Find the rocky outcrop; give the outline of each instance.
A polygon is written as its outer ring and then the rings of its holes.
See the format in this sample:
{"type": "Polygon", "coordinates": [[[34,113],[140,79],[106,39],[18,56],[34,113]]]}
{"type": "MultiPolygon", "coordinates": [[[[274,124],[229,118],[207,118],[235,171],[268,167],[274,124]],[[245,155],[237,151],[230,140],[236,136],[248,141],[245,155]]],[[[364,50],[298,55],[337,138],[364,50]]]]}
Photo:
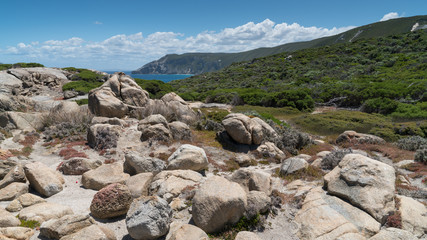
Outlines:
{"type": "Polygon", "coordinates": [[[368,134],[358,133],[354,131],[345,131],[344,133],[340,134],[336,140],[337,145],[338,144],[349,143],[357,143],[361,144],[365,143],[372,144],[384,144],[385,140],[379,137],[372,135],[368,134]]]}
{"type": "Polygon", "coordinates": [[[226,116],[222,122],[226,131],[230,135],[232,139],[238,143],[243,144],[254,144],[258,145],[264,142],[265,139],[272,140],[278,138],[278,135],[273,128],[266,123],[262,120],[258,118],[250,118],[243,114],[237,113],[233,113],[226,116]]]}
{"type": "Polygon", "coordinates": [[[126,219],[126,226],[130,236],[134,239],[142,239],[147,240],[156,239],[167,234],[169,230],[169,226],[171,222],[172,214],[172,210],[168,204],[165,200],[157,196],[151,196],[149,197],[142,197],[134,200],[131,205],[127,214],[126,219]]]}
{"type": "Polygon", "coordinates": [[[427,209],[425,205],[412,198],[404,196],[397,196],[397,200],[398,198],[400,203],[399,209],[402,225],[402,229],[411,232],[415,237],[422,238],[427,237],[427,209]]]}
{"type": "Polygon", "coordinates": [[[189,188],[193,188],[202,182],[203,178],[201,174],[191,170],[169,170],[161,172],[154,177],[150,186],[150,194],[159,196],[165,199],[169,202],[174,198],[179,196],[183,191],[184,189],[189,188]]]}
{"type": "Polygon", "coordinates": [[[188,144],[184,144],[179,147],[168,159],[168,163],[167,168],[169,170],[175,170],[179,169],[188,170],[200,171],[206,169],[208,166],[208,160],[205,151],[201,148],[188,144]]]}
{"type": "Polygon", "coordinates": [[[119,163],[114,163],[110,164],[105,164],[93,170],[86,172],[82,175],[82,183],[85,188],[96,190],[99,190],[113,183],[119,183],[124,184],[127,179],[129,178],[129,174],[123,173],[123,166],[119,163]]]}
{"type": "Polygon", "coordinates": [[[0,114],[0,127],[8,129],[18,129],[30,132],[34,131],[39,130],[43,127],[42,123],[42,119],[43,115],[40,113],[35,113],[15,112],[4,112],[0,114]]]}
{"type": "Polygon", "coordinates": [[[245,211],[247,203],[247,197],[245,192],[238,183],[231,182],[222,177],[216,176],[212,176],[206,180],[197,191],[193,199],[192,212],[193,219],[196,225],[208,233],[212,233],[221,229],[227,224],[234,224],[242,217],[245,211]]]}
{"type": "Polygon", "coordinates": [[[84,228],[95,224],[95,220],[88,215],[66,215],[56,219],[52,219],[43,223],[40,227],[40,235],[47,238],[52,239],[59,239],[67,235],[72,234],[79,231],[84,228]]]}
{"type": "Polygon", "coordinates": [[[196,115],[185,101],[174,93],[168,93],[159,100],[155,100],[149,99],[149,95],[147,91],[143,90],[133,79],[123,73],[115,73],[112,77],[105,82],[101,87],[94,89],[89,92],[89,108],[91,112],[98,116],[111,117],[116,117],[121,118],[129,114],[135,117],[145,118],[146,117],[155,114],[162,114],[166,119],[182,121],[186,123],[190,123],[196,119],[196,115]]]}
{"type": "Polygon", "coordinates": [[[90,210],[92,215],[97,218],[104,219],[117,217],[126,214],[132,201],[131,193],[126,185],[119,184],[115,183],[103,188],[97,192],[94,196],[90,206],[90,210]]]}
{"type": "Polygon", "coordinates": [[[63,190],[64,179],[60,173],[39,162],[32,163],[26,164],[24,168],[26,176],[29,182],[31,187],[33,188],[42,195],[46,197],[49,197],[63,190]]]}
{"type": "Polygon", "coordinates": [[[166,168],[166,164],[163,160],[156,158],[141,156],[141,154],[137,152],[132,151],[125,154],[125,160],[123,165],[124,171],[125,172],[131,175],[139,174],[140,173],[150,172],[156,174],[160,172],[166,168]]]}
{"type": "Polygon", "coordinates": [[[361,210],[336,197],[327,195],[325,191],[324,192],[320,186],[311,190],[307,195],[304,201],[301,209],[297,214],[295,218],[296,222],[300,224],[300,228],[297,235],[302,239],[335,239],[346,234],[357,234],[362,233],[365,237],[369,237],[377,233],[380,229],[381,224],[378,222],[368,214],[361,210]]]}
{"type": "Polygon", "coordinates": [[[386,216],[394,210],[395,206],[394,200],[395,182],[395,172],[394,168],[386,164],[358,154],[347,154],[342,160],[333,170],[324,177],[325,183],[328,193],[337,196],[346,200],[352,204],[364,210],[380,222],[384,222],[386,216]]]}

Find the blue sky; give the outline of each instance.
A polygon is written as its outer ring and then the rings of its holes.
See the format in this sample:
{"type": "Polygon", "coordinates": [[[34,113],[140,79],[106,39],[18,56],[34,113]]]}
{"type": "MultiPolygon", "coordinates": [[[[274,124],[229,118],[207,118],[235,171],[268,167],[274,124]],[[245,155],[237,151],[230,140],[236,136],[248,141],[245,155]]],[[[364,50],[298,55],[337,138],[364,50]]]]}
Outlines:
{"type": "Polygon", "coordinates": [[[426,0],[400,1],[341,1],[280,1],[266,0],[260,1],[244,0],[213,1],[201,0],[162,1],[110,0],[76,0],[72,1],[50,0],[21,0],[19,1],[2,1],[0,19],[0,62],[6,63],[21,62],[39,62],[47,66],[56,67],[74,66],[106,70],[133,70],[168,53],[201,52],[233,52],[249,50],[259,47],[270,47],[290,42],[308,40],[329,35],[333,35],[351,28],[379,21],[387,14],[386,18],[405,17],[426,14],[427,4],[426,0]]]}

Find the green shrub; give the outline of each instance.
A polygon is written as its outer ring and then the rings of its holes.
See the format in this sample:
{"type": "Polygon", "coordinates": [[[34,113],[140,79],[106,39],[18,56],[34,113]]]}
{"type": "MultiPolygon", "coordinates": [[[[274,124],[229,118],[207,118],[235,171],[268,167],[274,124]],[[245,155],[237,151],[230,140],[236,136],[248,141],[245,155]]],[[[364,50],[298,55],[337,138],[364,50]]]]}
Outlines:
{"type": "Polygon", "coordinates": [[[20,221],[21,222],[20,227],[25,227],[29,228],[34,229],[38,227],[40,227],[40,223],[38,221],[32,220],[25,220],[18,218],[20,221]]]}
{"type": "Polygon", "coordinates": [[[362,106],[362,110],[363,112],[372,113],[389,114],[393,112],[394,112],[398,105],[398,102],[390,99],[388,98],[374,98],[372,99],[366,100],[362,106]]]}
{"type": "Polygon", "coordinates": [[[64,84],[62,88],[63,91],[72,90],[79,92],[82,92],[87,94],[91,90],[95,88],[99,87],[104,83],[100,82],[90,82],[82,80],[78,80],[80,81],[74,81],[64,84]]]}
{"type": "Polygon", "coordinates": [[[13,68],[26,68],[39,67],[43,67],[45,66],[39,63],[24,63],[20,62],[22,63],[8,64],[0,64],[0,71],[3,70],[5,70],[13,68]]]}
{"type": "Polygon", "coordinates": [[[427,139],[419,136],[410,136],[412,137],[403,138],[398,140],[397,142],[397,146],[401,149],[412,151],[415,151],[419,149],[426,148],[427,148],[427,139]]]}
{"type": "Polygon", "coordinates": [[[420,162],[426,164],[427,164],[427,146],[426,148],[418,149],[415,154],[414,159],[415,161],[420,162]]]}
{"type": "Polygon", "coordinates": [[[151,80],[135,79],[135,81],[140,87],[148,92],[150,96],[150,98],[159,99],[164,95],[168,93],[173,91],[173,89],[171,85],[167,83],[165,83],[159,80],[151,80]]]}
{"type": "Polygon", "coordinates": [[[402,120],[421,119],[427,119],[427,111],[421,109],[423,108],[420,108],[425,106],[423,104],[417,105],[407,104],[403,103],[399,103],[396,109],[391,115],[394,119],[402,120]]]}
{"type": "Polygon", "coordinates": [[[79,106],[88,104],[88,99],[78,99],[80,100],[75,100],[75,101],[79,106]]]}

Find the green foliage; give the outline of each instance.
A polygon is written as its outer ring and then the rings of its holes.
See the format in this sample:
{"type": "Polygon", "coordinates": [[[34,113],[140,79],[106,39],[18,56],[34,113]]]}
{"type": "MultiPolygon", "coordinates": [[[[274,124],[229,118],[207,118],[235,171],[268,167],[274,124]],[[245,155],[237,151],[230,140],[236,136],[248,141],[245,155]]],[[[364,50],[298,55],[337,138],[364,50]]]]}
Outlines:
{"type": "Polygon", "coordinates": [[[159,80],[151,80],[135,79],[136,83],[143,89],[149,92],[150,98],[160,99],[162,96],[168,93],[173,91],[173,89],[171,85],[167,83],[165,83],[159,80]]]}
{"type": "Polygon", "coordinates": [[[20,62],[22,63],[8,64],[0,64],[0,71],[9,69],[14,68],[25,68],[40,67],[44,67],[44,65],[37,63],[26,63],[20,62]]]}
{"type": "Polygon", "coordinates": [[[38,227],[40,227],[40,223],[38,221],[32,220],[26,220],[18,218],[20,221],[21,222],[20,227],[25,227],[29,228],[34,229],[38,227]]]}
{"type": "Polygon", "coordinates": [[[394,118],[400,120],[421,119],[427,119],[427,110],[422,110],[425,106],[425,102],[421,103],[419,103],[415,105],[411,104],[399,103],[396,109],[391,115],[394,118]]]}
{"type": "Polygon", "coordinates": [[[65,70],[69,72],[74,73],[71,80],[74,81],[80,81],[78,80],[89,82],[101,82],[104,77],[104,75],[96,73],[96,72],[86,69],[80,68],[68,67],[62,69],[65,70]]]}
{"type": "Polygon", "coordinates": [[[389,99],[390,98],[372,98],[374,99],[370,99],[366,100],[362,106],[362,110],[363,112],[372,113],[389,114],[395,111],[399,103],[397,101],[389,99]]]}
{"type": "Polygon", "coordinates": [[[226,240],[233,240],[239,232],[244,231],[250,231],[257,228],[261,223],[261,218],[260,214],[258,214],[252,218],[248,219],[248,218],[244,216],[235,224],[230,226],[226,226],[223,230],[217,233],[209,234],[207,235],[211,238],[218,238],[226,240]]]}
{"type": "Polygon", "coordinates": [[[96,82],[81,80],[77,81],[73,81],[63,85],[62,89],[63,91],[70,90],[74,90],[78,92],[88,93],[89,91],[102,85],[104,83],[100,82],[96,82]]]}
{"type": "Polygon", "coordinates": [[[75,101],[79,106],[88,104],[88,99],[78,99],[80,100],[75,100],[75,101]]]}

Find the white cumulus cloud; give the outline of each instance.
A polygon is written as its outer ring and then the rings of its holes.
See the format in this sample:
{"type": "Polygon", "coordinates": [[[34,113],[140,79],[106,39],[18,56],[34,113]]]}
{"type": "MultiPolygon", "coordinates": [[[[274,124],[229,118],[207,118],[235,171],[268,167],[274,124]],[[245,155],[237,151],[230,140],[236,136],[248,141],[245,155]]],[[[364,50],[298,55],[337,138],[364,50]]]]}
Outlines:
{"type": "Polygon", "coordinates": [[[382,21],[386,21],[391,19],[400,18],[404,16],[402,15],[400,15],[396,12],[391,12],[386,14],[379,20],[382,21]]]}
{"type": "Polygon", "coordinates": [[[52,40],[41,42],[19,43],[15,46],[6,48],[3,52],[10,56],[21,56],[26,60],[37,61],[50,66],[75,66],[101,69],[135,69],[146,63],[157,59],[166,54],[193,52],[236,52],[245,51],[261,47],[272,47],[291,42],[304,41],[337,34],[353,28],[353,26],[338,28],[305,27],[295,23],[276,23],[267,19],[259,23],[250,22],[234,28],[226,28],[218,32],[212,31],[207,31],[191,36],[185,36],[181,33],[169,32],[157,32],[144,36],[141,32],[129,35],[122,34],[113,36],[102,41],[89,41],[78,37],[62,40],[52,40]]]}

